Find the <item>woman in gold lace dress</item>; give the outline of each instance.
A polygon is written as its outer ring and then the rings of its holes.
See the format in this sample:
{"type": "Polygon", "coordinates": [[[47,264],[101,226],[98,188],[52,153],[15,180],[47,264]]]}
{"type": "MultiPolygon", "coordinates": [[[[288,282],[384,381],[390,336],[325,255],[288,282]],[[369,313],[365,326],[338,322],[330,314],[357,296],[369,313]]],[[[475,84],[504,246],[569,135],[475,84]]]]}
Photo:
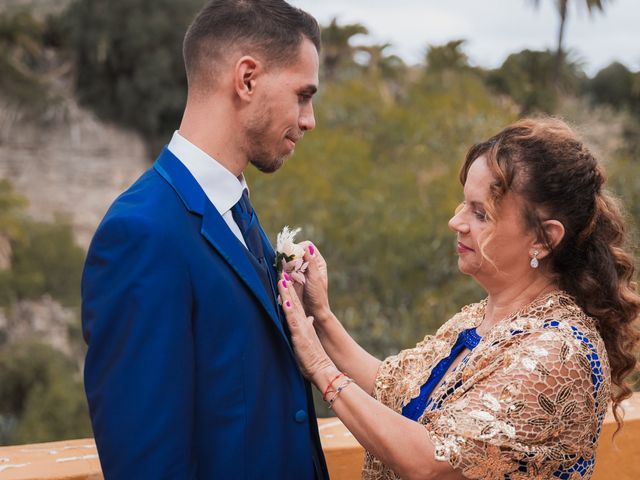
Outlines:
{"type": "Polygon", "coordinates": [[[303,299],[299,300],[286,276],[278,284],[302,372],[316,385],[337,415],[367,450],[363,479],[588,479],[592,475],[601,423],[611,400],[617,420],[619,403],[631,393],[623,381],[636,365],[633,351],[639,339],[635,324],[640,304],[632,279],[634,263],[625,249],[625,228],[615,200],[603,189],[604,176],[594,157],[562,121],[548,119],[519,121],[469,151],[460,174],[465,198],[448,224],[457,236],[458,269],[476,280],[487,292],[487,299],[465,307],[434,334],[426,336],[417,346],[381,361],[366,353],[346,332],[329,308],[326,264],[315,247],[307,243],[305,257],[309,264],[303,299]]]}

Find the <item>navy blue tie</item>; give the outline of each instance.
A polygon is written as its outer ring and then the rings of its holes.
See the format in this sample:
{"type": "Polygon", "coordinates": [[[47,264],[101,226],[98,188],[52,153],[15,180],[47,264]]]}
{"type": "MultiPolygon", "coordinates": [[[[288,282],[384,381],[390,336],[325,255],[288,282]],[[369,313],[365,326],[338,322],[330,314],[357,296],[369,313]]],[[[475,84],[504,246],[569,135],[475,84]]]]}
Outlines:
{"type": "Polygon", "coordinates": [[[272,275],[272,268],[270,264],[274,261],[269,262],[265,259],[261,233],[261,228],[258,219],[250,202],[247,189],[244,189],[242,196],[238,202],[231,208],[232,215],[242,234],[248,250],[247,255],[259,276],[268,295],[276,306],[275,280],[272,275]]]}
{"type": "Polygon", "coordinates": [[[264,252],[257,217],[249,200],[248,190],[244,188],[241,198],[231,209],[233,217],[241,232],[245,241],[247,248],[260,263],[264,263],[264,252]]]}

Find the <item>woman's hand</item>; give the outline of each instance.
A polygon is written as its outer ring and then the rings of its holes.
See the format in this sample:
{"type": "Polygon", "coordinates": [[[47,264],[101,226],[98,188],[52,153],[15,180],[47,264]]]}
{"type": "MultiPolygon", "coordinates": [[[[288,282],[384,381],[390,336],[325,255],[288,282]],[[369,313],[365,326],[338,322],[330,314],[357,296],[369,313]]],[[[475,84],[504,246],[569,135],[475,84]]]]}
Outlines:
{"type": "Polygon", "coordinates": [[[305,281],[302,298],[305,311],[310,315],[318,319],[324,319],[327,315],[331,313],[328,296],[328,274],[326,261],[316,247],[310,241],[300,242],[305,251],[304,256],[304,261],[309,263],[305,273],[305,281]]]}
{"type": "Polygon", "coordinates": [[[282,278],[278,283],[278,289],[280,294],[285,315],[288,324],[295,353],[301,370],[304,376],[318,386],[322,372],[328,369],[336,369],[334,365],[323,348],[313,326],[313,317],[307,317],[299,298],[294,289],[292,281],[282,278]]]}

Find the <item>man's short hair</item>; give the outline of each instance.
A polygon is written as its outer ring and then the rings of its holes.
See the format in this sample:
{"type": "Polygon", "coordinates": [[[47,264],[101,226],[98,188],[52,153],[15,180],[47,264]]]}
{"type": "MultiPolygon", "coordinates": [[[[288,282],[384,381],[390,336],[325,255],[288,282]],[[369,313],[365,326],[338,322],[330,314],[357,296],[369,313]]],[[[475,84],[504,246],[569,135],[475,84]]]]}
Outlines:
{"type": "Polygon", "coordinates": [[[231,49],[239,49],[243,55],[260,55],[268,68],[286,66],[294,62],[297,58],[298,49],[304,38],[309,39],[320,52],[320,29],[316,20],[309,14],[289,4],[283,0],[211,0],[200,11],[188,29],[183,42],[183,54],[189,85],[195,84],[201,77],[213,85],[217,68],[231,49]]]}

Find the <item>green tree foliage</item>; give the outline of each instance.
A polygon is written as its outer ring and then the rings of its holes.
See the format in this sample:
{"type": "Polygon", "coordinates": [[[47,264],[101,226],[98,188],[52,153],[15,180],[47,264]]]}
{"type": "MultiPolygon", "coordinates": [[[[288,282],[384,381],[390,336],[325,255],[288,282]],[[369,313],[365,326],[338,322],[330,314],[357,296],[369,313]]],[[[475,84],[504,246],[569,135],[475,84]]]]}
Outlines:
{"type": "Polygon", "coordinates": [[[19,343],[0,349],[0,445],[53,441],[74,438],[84,438],[92,435],[85,397],[76,364],[49,346],[37,343],[19,343]]]}
{"type": "Polygon", "coordinates": [[[338,77],[343,78],[348,77],[357,72],[357,65],[354,59],[354,55],[358,49],[351,44],[352,38],[358,35],[364,35],[368,34],[368,29],[359,23],[353,24],[339,25],[336,18],[331,20],[330,24],[322,28],[322,52],[323,78],[329,81],[335,81],[338,77]]]}
{"type": "MultiPolygon", "coordinates": [[[[24,229],[19,212],[26,204],[26,200],[15,193],[11,184],[6,179],[0,179],[0,255],[5,255],[9,258],[2,260],[10,262],[11,252],[11,243],[17,241],[24,240],[24,229]],[[8,245],[9,251],[4,250],[8,245]]],[[[0,305],[7,305],[13,297],[12,278],[11,269],[0,270],[0,305]]],[[[0,335],[0,344],[2,339],[0,335]]]]}
{"type": "Polygon", "coordinates": [[[443,45],[433,45],[428,47],[426,58],[427,68],[432,72],[440,72],[448,70],[461,70],[469,68],[468,57],[462,48],[466,40],[459,39],[448,42],[443,45]]]}
{"type": "Polygon", "coordinates": [[[53,98],[42,75],[47,66],[46,49],[53,27],[53,21],[36,19],[30,12],[22,10],[0,13],[0,91],[6,101],[10,101],[38,113],[51,103],[53,98]]]}
{"type": "Polygon", "coordinates": [[[186,98],[186,83],[181,48],[184,32],[198,10],[203,4],[202,0],[186,0],[179,2],[171,0],[77,0],[70,7],[66,15],[72,31],[72,43],[77,59],[77,81],[78,93],[83,103],[91,107],[103,117],[136,130],[144,136],[154,150],[167,139],[179,123],[186,98]]]}
{"type": "Polygon", "coordinates": [[[614,62],[600,71],[589,81],[588,88],[590,93],[595,103],[602,104],[607,104],[619,109],[627,109],[633,113],[640,114],[640,74],[631,72],[627,67],[618,62],[614,62]]]}
{"type": "Polygon", "coordinates": [[[84,260],[84,251],[79,247],[75,243],[70,225],[62,220],[52,223],[25,221],[25,237],[23,241],[14,242],[12,246],[12,278],[11,283],[16,299],[37,298],[45,294],[49,294],[64,305],[69,306],[79,305],[79,293],[80,277],[84,260]]]}
{"type": "Polygon", "coordinates": [[[559,73],[556,74],[554,53],[550,51],[534,51],[526,49],[520,52],[509,55],[501,67],[487,74],[487,83],[500,93],[508,94],[520,105],[522,114],[528,114],[534,112],[554,113],[556,106],[560,93],[578,93],[582,87],[586,77],[579,64],[568,59],[562,63],[559,73]]]}
{"type": "MultiPolygon", "coordinates": [[[[48,346],[33,342],[7,343],[6,332],[0,329],[0,444],[28,443],[90,436],[91,432],[77,359],[72,359],[48,346]]],[[[0,305],[8,315],[17,300],[37,299],[47,293],[65,305],[75,307],[79,306],[79,288],[84,252],[75,244],[70,226],[61,220],[53,223],[36,222],[28,218],[24,212],[25,200],[15,192],[8,181],[2,180],[0,184],[0,238],[10,241],[10,268],[0,271],[0,305]]],[[[71,328],[72,346],[78,350],[77,328],[71,328]]]]}
{"type": "Polygon", "coordinates": [[[404,93],[405,76],[409,69],[402,59],[393,54],[388,54],[387,51],[391,46],[389,43],[358,46],[354,54],[355,61],[354,66],[357,62],[360,71],[356,71],[352,78],[359,78],[376,86],[380,101],[386,104],[392,103],[404,93]]]}
{"type": "Polygon", "coordinates": [[[5,179],[0,179],[0,232],[12,240],[17,240],[23,238],[23,228],[20,219],[21,211],[27,204],[26,200],[14,191],[13,187],[9,181],[5,179]]]}
{"type": "Polygon", "coordinates": [[[66,306],[79,306],[79,292],[80,278],[85,253],[75,242],[70,224],[60,217],[54,223],[37,222],[26,216],[23,209],[26,203],[24,199],[16,194],[8,181],[2,180],[0,184],[0,236],[8,239],[11,247],[10,263],[12,268],[0,272],[0,305],[7,306],[16,300],[27,299],[36,299],[47,293],[66,306]]]}
{"type": "Polygon", "coordinates": [[[359,46],[358,50],[366,56],[365,64],[365,71],[368,77],[376,80],[385,79],[399,80],[406,71],[406,66],[403,60],[396,55],[386,53],[392,46],[389,42],[383,44],[376,44],[363,46],[359,46]]]}

